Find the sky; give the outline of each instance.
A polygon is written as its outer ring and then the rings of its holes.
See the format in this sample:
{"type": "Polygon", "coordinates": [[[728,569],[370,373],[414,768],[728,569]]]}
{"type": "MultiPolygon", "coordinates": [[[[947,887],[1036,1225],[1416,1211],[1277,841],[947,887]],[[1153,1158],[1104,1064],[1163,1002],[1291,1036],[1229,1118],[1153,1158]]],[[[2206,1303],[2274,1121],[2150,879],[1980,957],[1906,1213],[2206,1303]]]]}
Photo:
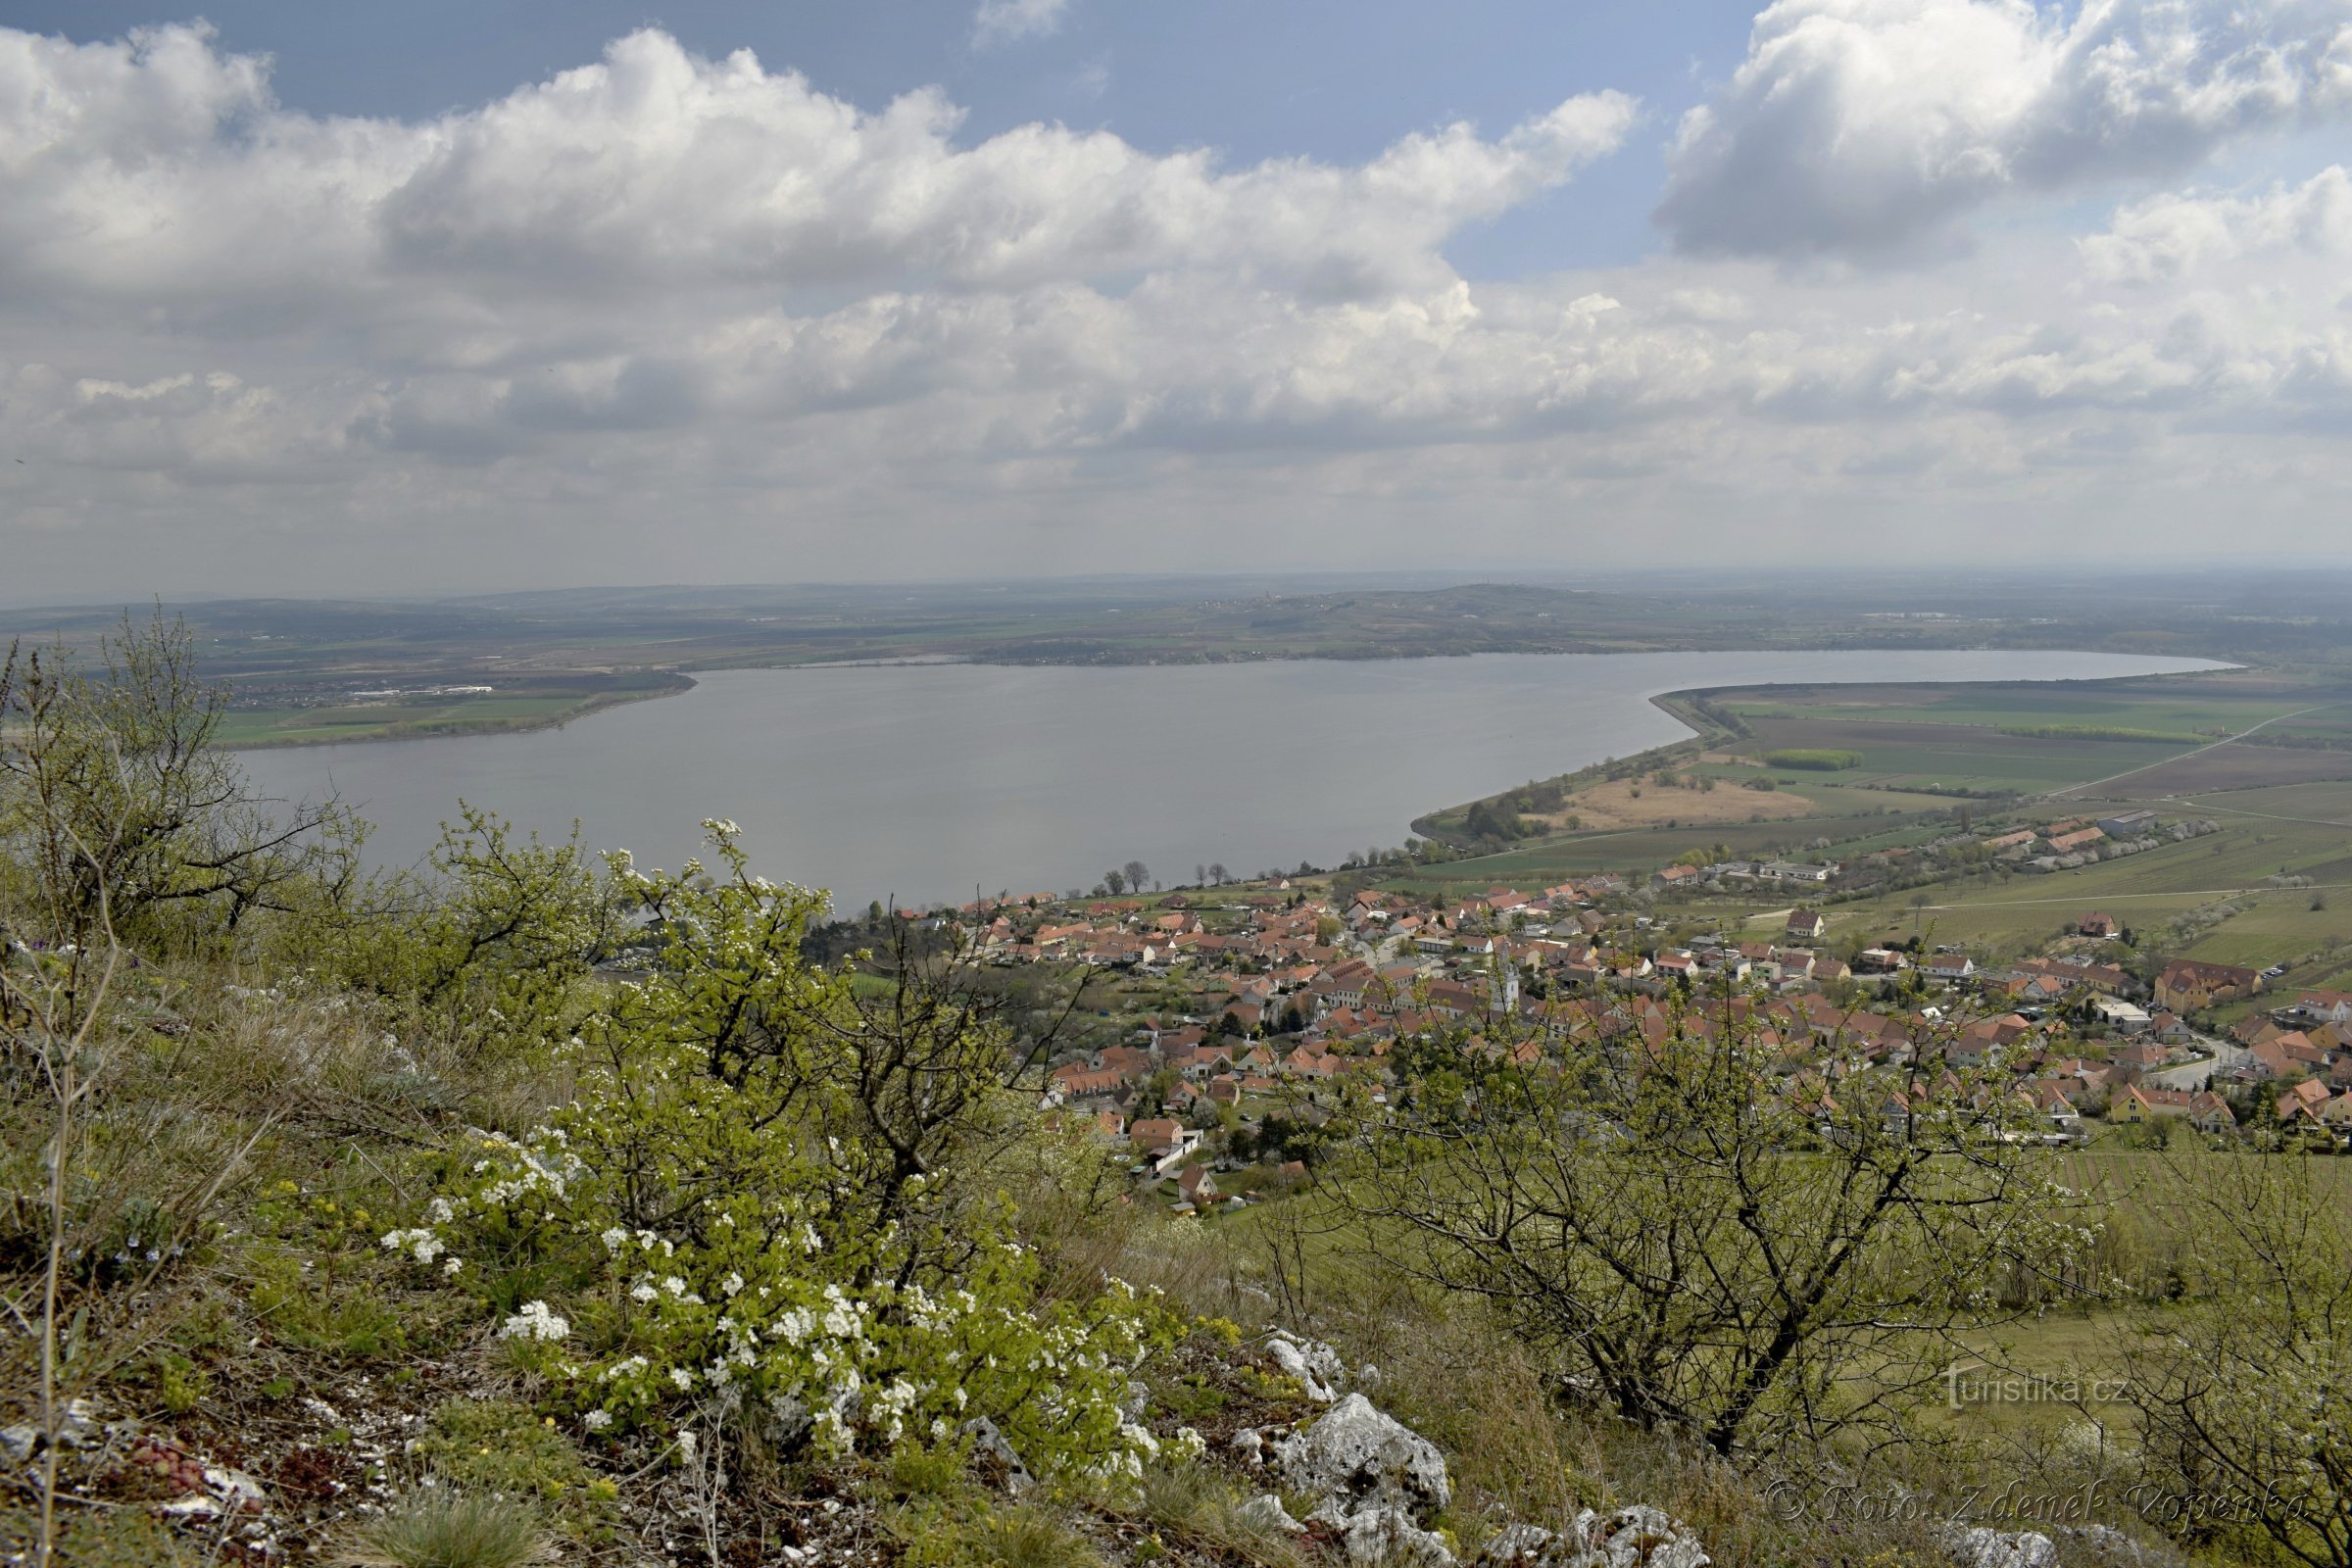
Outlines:
{"type": "Polygon", "coordinates": [[[199,14],[133,0],[0,0],[0,599],[431,593],[646,582],[942,579],[1103,572],[1882,565],[2352,562],[2352,0],[1848,0],[1257,4],[1115,0],[689,0],[657,9],[593,0],[219,0],[199,14]]]}

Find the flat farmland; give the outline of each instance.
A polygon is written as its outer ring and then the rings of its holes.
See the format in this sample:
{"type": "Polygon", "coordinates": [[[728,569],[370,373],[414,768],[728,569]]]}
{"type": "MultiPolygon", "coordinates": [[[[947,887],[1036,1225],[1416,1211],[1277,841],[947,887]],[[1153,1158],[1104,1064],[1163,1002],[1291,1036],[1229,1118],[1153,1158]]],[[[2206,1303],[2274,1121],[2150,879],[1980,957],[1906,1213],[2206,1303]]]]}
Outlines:
{"type": "Polygon", "coordinates": [[[2183,804],[2210,808],[2231,814],[2298,821],[2314,825],[2342,826],[2352,833],[2352,784],[2338,781],[2291,784],[2230,792],[2212,801],[2195,800],[2183,804]]]}
{"type": "Polygon", "coordinates": [[[2214,792],[2257,789],[2284,784],[2352,780],[2352,751],[2306,750],[2239,743],[2167,760],[2114,783],[2141,794],[2179,797],[2214,792]]]}
{"type": "Polygon", "coordinates": [[[2012,735],[1984,726],[1825,718],[1758,718],[1750,721],[1754,739],[1745,747],[1760,757],[1784,749],[1844,750],[1861,754],[1863,763],[1838,775],[1856,785],[1886,784],[1935,785],[1954,790],[2038,792],[2070,786],[2149,766],[2180,755],[2196,744],[2012,735]]]}
{"type": "Polygon", "coordinates": [[[1987,728],[2044,726],[2123,728],[2223,737],[2304,707],[2312,700],[2301,688],[2281,685],[2275,677],[2244,678],[2257,672],[2220,671],[2207,674],[2103,682],[1976,684],[1941,688],[1905,686],[1780,689],[1722,694],[1718,705],[1743,716],[1936,724],[1987,728]]]}

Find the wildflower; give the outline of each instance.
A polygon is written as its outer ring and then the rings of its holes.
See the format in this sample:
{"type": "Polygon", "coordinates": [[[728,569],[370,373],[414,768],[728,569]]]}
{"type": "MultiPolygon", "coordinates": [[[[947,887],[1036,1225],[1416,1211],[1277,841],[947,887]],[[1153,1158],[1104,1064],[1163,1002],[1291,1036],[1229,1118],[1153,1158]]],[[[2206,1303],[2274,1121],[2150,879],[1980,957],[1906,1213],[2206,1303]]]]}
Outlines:
{"type": "Polygon", "coordinates": [[[612,1427],[613,1417],[607,1411],[602,1409],[593,1409],[583,1414],[583,1424],[591,1433],[600,1433],[612,1427]]]}
{"type": "Polygon", "coordinates": [[[506,1319],[501,1331],[501,1338],[515,1338],[545,1341],[560,1341],[568,1335],[568,1322],[557,1314],[542,1300],[531,1300],[506,1319]]]}

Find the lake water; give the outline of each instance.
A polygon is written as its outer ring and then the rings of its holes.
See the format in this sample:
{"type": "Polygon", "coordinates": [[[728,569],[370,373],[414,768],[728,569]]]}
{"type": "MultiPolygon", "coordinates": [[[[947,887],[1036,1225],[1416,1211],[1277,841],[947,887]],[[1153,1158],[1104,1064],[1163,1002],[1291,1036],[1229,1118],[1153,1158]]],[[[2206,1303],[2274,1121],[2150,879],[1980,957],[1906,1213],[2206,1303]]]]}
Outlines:
{"type": "Polygon", "coordinates": [[[630,848],[642,865],[674,865],[696,851],[703,817],[735,819],[761,872],[833,891],[844,908],[893,894],[905,903],[1093,885],[1106,868],[1139,858],[1165,882],[1190,881],[1197,864],[1222,861],[1236,876],[1402,843],[1415,814],[1682,738],[1689,731],[1648,700],[1671,690],[1748,683],[2084,679],[2219,667],[2200,662],[2040,650],[1515,656],[1138,667],[948,665],[710,671],[686,695],[633,704],[551,731],[251,752],[242,760],[268,794],[295,800],[336,788],[379,827],[373,851],[396,863],[423,855],[461,799],[558,836],[577,817],[591,846],[630,848]]]}

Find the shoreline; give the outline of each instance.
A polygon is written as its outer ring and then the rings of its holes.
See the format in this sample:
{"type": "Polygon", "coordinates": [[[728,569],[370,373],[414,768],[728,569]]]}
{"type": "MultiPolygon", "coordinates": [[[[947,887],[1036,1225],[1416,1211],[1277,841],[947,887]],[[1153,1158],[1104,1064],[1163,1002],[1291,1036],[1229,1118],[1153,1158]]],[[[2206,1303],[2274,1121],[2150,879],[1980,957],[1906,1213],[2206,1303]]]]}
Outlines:
{"type": "MultiPolygon", "coordinates": [[[[222,745],[222,750],[234,753],[530,733],[554,729],[624,705],[686,695],[699,685],[695,675],[731,670],[797,671],[864,668],[926,668],[972,665],[1012,668],[1181,668],[1249,663],[1353,663],[1493,657],[1599,659],[1666,654],[1747,654],[1770,655],[1861,652],[2000,652],[2100,655],[2110,650],[2051,647],[1944,649],[1888,648],[1744,648],[1544,649],[1379,654],[1361,656],[1273,655],[1250,659],[1093,662],[1026,661],[949,656],[789,662],[719,662],[683,665],[664,672],[673,682],[656,689],[598,694],[573,710],[547,717],[503,719],[447,728],[400,728],[345,736],[245,740],[222,745]]],[[[1771,682],[1755,686],[1736,684],[1682,688],[1650,695],[1647,702],[1691,729],[1691,734],[1637,755],[1645,756],[1702,738],[1709,732],[1679,700],[1699,703],[1722,691],[1771,689],[1771,682]]],[[[1891,682],[1887,685],[1998,685],[2010,682],[1891,682]]],[[[2254,667],[2242,662],[2199,658],[2221,670],[2254,667]]],[[[1421,821],[1457,808],[1445,807],[1417,815],[1410,826],[1419,834],[1421,821]]],[[[2052,677],[2051,681],[2131,679],[2134,676],[2052,677]]]]}

